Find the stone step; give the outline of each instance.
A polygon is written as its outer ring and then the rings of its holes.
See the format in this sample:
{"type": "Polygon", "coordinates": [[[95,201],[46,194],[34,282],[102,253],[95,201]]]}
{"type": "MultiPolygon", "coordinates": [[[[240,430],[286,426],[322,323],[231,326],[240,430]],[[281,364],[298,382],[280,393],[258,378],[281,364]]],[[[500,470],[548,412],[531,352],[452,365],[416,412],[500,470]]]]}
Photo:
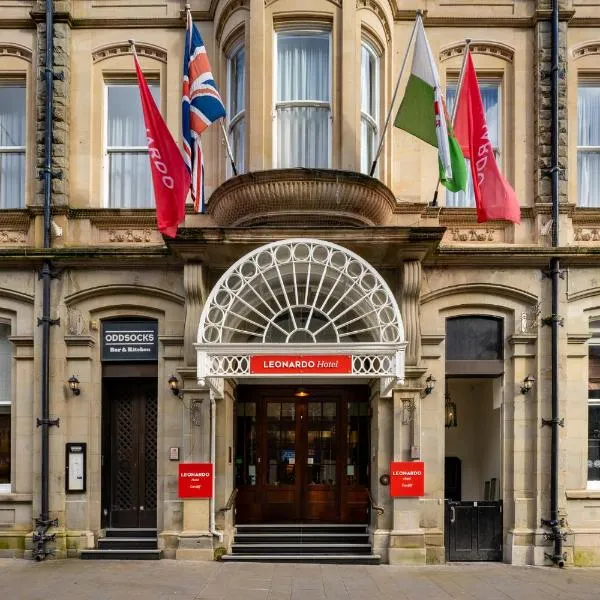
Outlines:
{"type": "Polygon", "coordinates": [[[236,554],[234,555],[224,555],[221,560],[228,562],[275,562],[298,563],[339,564],[355,564],[359,565],[380,564],[382,556],[370,554],[366,555],[360,554],[331,554],[329,555],[317,554],[236,554]]]}
{"type": "Polygon", "coordinates": [[[158,540],[156,537],[138,538],[111,537],[99,538],[97,546],[100,549],[158,549],[158,540]]]}
{"type": "Polygon", "coordinates": [[[281,555],[285,554],[304,555],[321,555],[362,554],[371,554],[371,544],[325,543],[313,543],[300,545],[293,543],[289,544],[283,543],[237,543],[237,539],[232,545],[232,554],[236,555],[241,554],[274,554],[281,555]]]}
{"type": "Polygon", "coordinates": [[[135,538],[157,538],[157,528],[107,528],[105,535],[106,537],[135,538]]]}
{"type": "Polygon", "coordinates": [[[162,556],[162,551],[157,549],[91,549],[89,550],[82,550],[80,553],[80,558],[86,560],[159,560],[162,556]]]}

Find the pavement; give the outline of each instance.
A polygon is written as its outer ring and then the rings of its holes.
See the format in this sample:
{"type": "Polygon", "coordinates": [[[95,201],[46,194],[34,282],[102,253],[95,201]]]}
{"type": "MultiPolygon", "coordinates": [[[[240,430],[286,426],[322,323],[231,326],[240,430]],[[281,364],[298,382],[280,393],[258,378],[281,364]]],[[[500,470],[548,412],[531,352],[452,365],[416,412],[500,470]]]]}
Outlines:
{"type": "Polygon", "coordinates": [[[50,560],[38,563],[21,559],[0,559],[0,600],[69,600],[73,599],[132,600],[139,598],[147,600],[330,600],[474,600],[593,600],[600,600],[600,569],[532,567],[515,566],[498,563],[477,563],[419,567],[293,564],[190,562],[169,560],[153,561],[112,561],[50,560]]]}

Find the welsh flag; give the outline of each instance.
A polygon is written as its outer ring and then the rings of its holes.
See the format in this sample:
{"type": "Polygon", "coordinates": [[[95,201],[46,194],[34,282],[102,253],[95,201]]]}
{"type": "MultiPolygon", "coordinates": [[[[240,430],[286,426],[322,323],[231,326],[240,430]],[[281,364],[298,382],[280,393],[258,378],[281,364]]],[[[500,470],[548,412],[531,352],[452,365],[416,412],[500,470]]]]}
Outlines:
{"type": "Polygon", "coordinates": [[[417,16],[416,37],[411,74],[399,109],[393,125],[438,148],[440,180],[445,187],[454,192],[465,190],[467,182],[466,163],[460,146],[454,136],[441,90],[439,76],[420,16],[417,16]]]}

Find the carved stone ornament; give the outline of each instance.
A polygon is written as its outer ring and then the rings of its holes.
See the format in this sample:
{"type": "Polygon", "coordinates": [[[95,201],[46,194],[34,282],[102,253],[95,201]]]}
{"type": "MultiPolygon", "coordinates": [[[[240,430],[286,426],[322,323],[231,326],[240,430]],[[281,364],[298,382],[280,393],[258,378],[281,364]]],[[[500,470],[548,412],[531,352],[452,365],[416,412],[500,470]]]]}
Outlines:
{"type": "Polygon", "coordinates": [[[537,303],[531,307],[521,314],[520,327],[519,333],[535,333],[538,329],[538,324],[539,320],[538,318],[541,313],[541,308],[539,303],[537,303]]]}
{"type": "Polygon", "coordinates": [[[89,333],[88,325],[80,309],[69,307],[67,310],[67,330],[70,335],[80,336],[89,333]]]}
{"type": "Polygon", "coordinates": [[[580,242],[596,242],[600,241],[600,227],[576,227],[574,231],[574,237],[575,241],[580,242]]]}
{"type": "Polygon", "coordinates": [[[495,241],[495,234],[496,230],[491,228],[473,228],[465,229],[453,228],[451,231],[453,241],[460,242],[490,242],[495,241]]]}
{"type": "Polygon", "coordinates": [[[600,55],[600,40],[595,42],[587,42],[577,47],[572,50],[572,54],[574,59],[578,59],[590,55],[600,55]]]}
{"type": "Polygon", "coordinates": [[[153,231],[149,229],[109,229],[105,234],[109,243],[148,243],[153,241],[153,231]]]}
{"type": "MultiPolygon", "coordinates": [[[[469,47],[472,54],[480,54],[493,56],[512,63],[514,55],[514,50],[509,46],[498,42],[484,41],[472,41],[469,47]]],[[[456,56],[462,56],[464,52],[465,43],[462,41],[445,48],[440,51],[440,61],[444,61],[456,56]]]]}
{"type": "Polygon", "coordinates": [[[11,56],[20,58],[28,62],[32,62],[32,54],[31,50],[25,47],[18,44],[10,43],[0,43],[0,56],[11,56]]]}
{"type": "Polygon", "coordinates": [[[27,244],[27,236],[26,232],[21,231],[7,230],[0,230],[0,244],[6,245],[21,244],[27,244]]]}
{"type": "Polygon", "coordinates": [[[377,16],[381,23],[384,29],[385,35],[388,42],[391,40],[391,30],[384,11],[378,2],[374,0],[357,0],[357,9],[365,8],[370,10],[377,16]]]}
{"type": "MultiPolygon", "coordinates": [[[[92,54],[93,64],[109,58],[124,55],[132,55],[131,45],[127,40],[102,47],[93,51],[92,54]]],[[[141,42],[136,42],[136,51],[139,56],[144,56],[155,59],[163,63],[167,63],[167,51],[157,46],[141,42]]]]}

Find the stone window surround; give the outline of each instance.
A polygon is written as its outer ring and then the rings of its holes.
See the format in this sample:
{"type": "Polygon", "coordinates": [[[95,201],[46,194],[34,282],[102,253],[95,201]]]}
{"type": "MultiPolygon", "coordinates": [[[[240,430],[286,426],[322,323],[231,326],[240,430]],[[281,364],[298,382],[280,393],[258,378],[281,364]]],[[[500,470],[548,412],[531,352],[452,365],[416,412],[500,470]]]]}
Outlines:
{"type": "Polygon", "coordinates": [[[35,95],[31,90],[32,74],[32,51],[28,48],[19,44],[9,42],[0,44],[0,84],[3,80],[23,82],[25,89],[26,115],[25,174],[25,195],[20,210],[26,209],[31,200],[31,188],[34,177],[32,177],[32,166],[34,162],[31,158],[31,150],[36,147],[32,141],[35,136],[35,120],[29,116],[37,114],[32,106],[35,95]]]}

